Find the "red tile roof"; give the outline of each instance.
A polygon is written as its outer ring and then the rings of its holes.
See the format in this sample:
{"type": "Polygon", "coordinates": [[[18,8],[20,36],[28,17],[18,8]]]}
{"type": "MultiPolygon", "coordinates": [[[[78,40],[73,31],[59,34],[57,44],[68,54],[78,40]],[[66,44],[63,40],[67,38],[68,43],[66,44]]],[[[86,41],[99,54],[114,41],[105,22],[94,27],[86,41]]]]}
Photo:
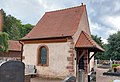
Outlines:
{"type": "Polygon", "coordinates": [[[100,51],[104,51],[104,49],[100,46],[93,40],[91,36],[90,36],[86,33],[83,31],[82,31],[77,42],[75,46],[78,48],[89,48],[96,49],[100,51]]]}
{"type": "Polygon", "coordinates": [[[36,39],[47,38],[62,37],[69,36],[73,36],[76,31],[77,31],[80,20],[83,13],[86,9],[85,5],[81,6],[80,6],[66,9],[49,12],[46,12],[45,14],[33,29],[23,38],[20,40],[36,39]]]}
{"type": "Polygon", "coordinates": [[[7,42],[9,43],[8,50],[11,51],[21,51],[21,49],[22,45],[18,42],[20,41],[16,41],[10,40],[7,42]]]}
{"type": "MultiPolygon", "coordinates": [[[[21,39],[22,40],[32,40],[37,39],[54,38],[62,37],[73,36],[75,34],[78,29],[80,21],[81,21],[81,18],[84,12],[86,12],[86,6],[84,5],[80,6],[79,6],[71,8],[60,10],[50,12],[46,12],[45,14],[37,24],[26,36],[21,39]]],[[[89,48],[96,49],[102,51],[104,51],[104,49],[102,48],[93,40],[89,34],[88,32],[88,34],[84,32],[81,32],[80,36],[76,44],[76,47],[83,48],[89,48]]]]}

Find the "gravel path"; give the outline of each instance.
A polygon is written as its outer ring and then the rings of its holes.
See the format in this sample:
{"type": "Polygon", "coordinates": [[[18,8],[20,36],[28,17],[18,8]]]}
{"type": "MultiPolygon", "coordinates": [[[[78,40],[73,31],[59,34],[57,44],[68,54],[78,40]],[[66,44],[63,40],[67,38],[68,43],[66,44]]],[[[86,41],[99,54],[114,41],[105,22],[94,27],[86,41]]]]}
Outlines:
{"type": "MultiPolygon", "coordinates": [[[[96,73],[96,82],[111,82],[116,79],[119,80],[120,80],[120,77],[110,76],[106,76],[104,75],[103,77],[103,72],[105,72],[109,70],[107,69],[97,68],[96,71],[97,75],[96,73]]],[[[62,82],[62,80],[52,80],[46,79],[42,79],[38,77],[34,78],[33,79],[32,77],[31,82],[62,82]]]]}
{"type": "Polygon", "coordinates": [[[105,72],[109,70],[107,69],[97,68],[96,71],[97,75],[96,73],[96,79],[97,81],[95,82],[111,82],[116,79],[119,80],[120,80],[120,77],[110,76],[106,76],[104,75],[103,77],[103,72],[105,72]]]}

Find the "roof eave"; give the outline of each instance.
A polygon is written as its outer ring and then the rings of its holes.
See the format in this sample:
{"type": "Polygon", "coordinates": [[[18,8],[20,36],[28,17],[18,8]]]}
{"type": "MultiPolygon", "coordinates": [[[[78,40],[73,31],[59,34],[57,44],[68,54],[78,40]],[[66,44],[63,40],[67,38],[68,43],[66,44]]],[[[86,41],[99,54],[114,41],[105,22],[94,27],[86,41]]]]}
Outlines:
{"type": "Polygon", "coordinates": [[[75,48],[87,49],[85,48],[89,49],[88,50],[100,52],[104,52],[105,50],[102,48],[98,48],[95,46],[80,46],[75,48]]]}
{"type": "Polygon", "coordinates": [[[23,41],[34,40],[38,40],[49,39],[53,39],[62,38],[73,37],[71,36],[63,36],[59,37],[50,37],[38,38],[28,38],[24,39],[24,38],[19,40],[19,41],[23,41]]]}

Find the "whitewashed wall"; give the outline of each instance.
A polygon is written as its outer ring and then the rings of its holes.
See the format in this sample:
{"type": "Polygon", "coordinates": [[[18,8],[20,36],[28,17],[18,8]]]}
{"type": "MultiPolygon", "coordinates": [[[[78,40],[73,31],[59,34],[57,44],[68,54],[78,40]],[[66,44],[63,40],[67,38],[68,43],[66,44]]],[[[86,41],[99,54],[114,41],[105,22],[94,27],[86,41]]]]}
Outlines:
{"type": "MultiPolygon", "coordinates": [[[[93,67],[94,69],[94,56],[90,61],[90,72],[93,67]]],[[[94,53],[95,52],[90,52],[90,58],[94,53]]]]}
{"type": "Polygon", "coordinates": [[[25,44],[23,48],[23,56],[25,56],[25,59],[22,61],[27,65],[37,65],[37,53],[38,53],[37,51],[38,47],[42,45],[46,45],[49,49],[49,66],[37,66],[37,70],[38,74],[43,75],[50,77],[63,77],[69,75],[69,72],[67,68],[66,70],[66,66],[67,66],[69,62],[67,61],[67,57],[69,57],[69,55],[70,55],[68,51],[69,51],[70,47],[70,42],[65,42],[67,43],[48,43],[32,44],[25,44]]]}

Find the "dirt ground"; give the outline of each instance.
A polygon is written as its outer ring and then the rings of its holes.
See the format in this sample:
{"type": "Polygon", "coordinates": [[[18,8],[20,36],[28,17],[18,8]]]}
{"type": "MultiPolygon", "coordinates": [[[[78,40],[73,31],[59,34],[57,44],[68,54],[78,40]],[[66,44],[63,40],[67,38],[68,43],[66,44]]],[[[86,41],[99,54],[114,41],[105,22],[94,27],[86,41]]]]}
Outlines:
{"type": "Polygon", "coordinates": [[[62,80],[54,80],[46,79],[42,79],[38,77],[34,78],[33,79],[32,77],[31,82],[62,82],[62,80]]]}
{"type": "MultiPolygon", "coordinates": [[[[120,77],[110,76],[103,76],[103,72],[106,72],[108,69],[97,68],[96,71],[97,75],[96,73],[96,82],[113,82],[111,81],[118,79],[116,80],[120,80],[120,77]]],[[[62,80],[55,80],[43,79],[36,77],[37,78],[33,78],[32,77],[31,82],[62,82],[62,80]]]]}

